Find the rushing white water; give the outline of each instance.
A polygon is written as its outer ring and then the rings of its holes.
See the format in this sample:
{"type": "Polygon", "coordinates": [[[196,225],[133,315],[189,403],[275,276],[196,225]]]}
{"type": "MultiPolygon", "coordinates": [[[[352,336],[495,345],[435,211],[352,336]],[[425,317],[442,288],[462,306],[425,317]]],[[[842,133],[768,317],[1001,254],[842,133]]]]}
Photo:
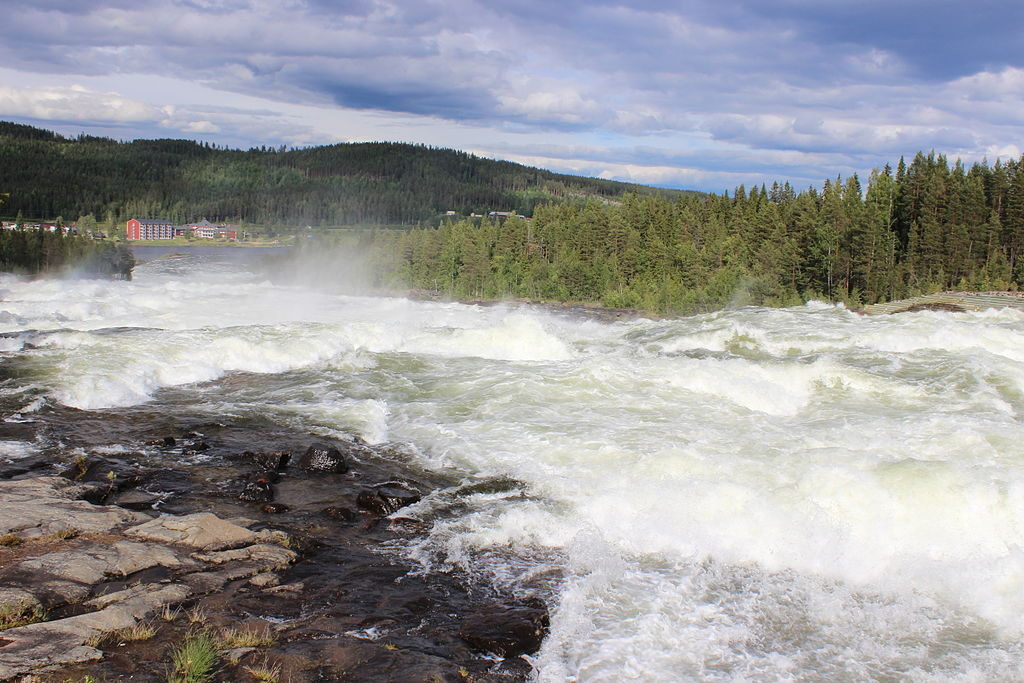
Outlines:
{"type": "MultiPolygon", "coordinates": [[[[8,396],[23,397],[22,411],[40,410],[40,399],[92,410],[168,400],[182,390],[202,409],[222,415],[260,415],[322,434],[357,433],[370,442],[406,442],[423,467],[447,470],[469,482],[503,476],[510,485],[466,495],[440,490],[413,511],[435,522],[430,538],[408,550],[429,566],[462,565],[503,582],[554,586],[552,631],[535,662],[541,681],[848,679],[1021,680],[1024,667],[1024,315],[1008,310],[972,314],[929,312],[867,318],[822,303],[784,310],[749,308],[676,320],[606,323],[536,308],[464,305],[349,296],[308,287],[278,285],[224,265],[192,270],[190,259],[166,259],[139,266],[134,282],[0,281],[0,354],[31,370],[2,387],[8,396]],[[248,383],[217,382],[239,371],[258,375],[248,383]],[[460,515],[443,514],[459,495],[460,515]]],[[[15,456],[30,445],[13,443],[0,451],[15,456]]]]}

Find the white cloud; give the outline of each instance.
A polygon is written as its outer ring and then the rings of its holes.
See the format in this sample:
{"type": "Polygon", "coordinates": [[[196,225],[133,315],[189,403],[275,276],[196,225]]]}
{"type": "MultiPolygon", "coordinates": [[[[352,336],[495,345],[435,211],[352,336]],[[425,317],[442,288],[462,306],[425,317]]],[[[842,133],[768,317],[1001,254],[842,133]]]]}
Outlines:
{"type": "Polygon", "coordinates": [[[213,133],[220,132],[220,128],[210,121],[206,120],[195,121],[185,124],[181,129],[186,132],[197,133],[213,133]]]}
{"type": "Polygon", "coordinates": [[[604,110],[599,102],[586,96],[570,84],[551,84],[541,88],[529,84],[496,94],[500,112],[514,118],[522,118],[529,122],[540,121],[550,123],[555,122],[572,125],[591,124],[597,123],[604,110]]]}
{"type": "Polygon", "coordinates": [[[24,87],[20,88],[0,85],[0,116],[33,118],[44,120],[79,121],[104,121],[114,123],[139,122],[154,122],[164,117],[160,108],[147,103],[123,97],[115,92],[102,92],[92,91],[78,85],[66,86],[45,86],[36,88],[24,87]]]}

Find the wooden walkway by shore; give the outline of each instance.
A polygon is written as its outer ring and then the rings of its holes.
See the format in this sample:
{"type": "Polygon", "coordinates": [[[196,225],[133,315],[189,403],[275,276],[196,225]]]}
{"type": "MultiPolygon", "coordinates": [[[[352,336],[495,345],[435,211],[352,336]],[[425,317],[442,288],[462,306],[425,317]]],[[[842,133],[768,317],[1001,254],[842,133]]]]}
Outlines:
{"type": "Polygon", "coordinates": [[[1024,292],[946,292],[920,296],[892,302],[864,306],[858,312],[871,315],[886,314],[924,310],[969,311],[975,311],[991,308],[1011,307],[1024,311],[1024,292]]]}

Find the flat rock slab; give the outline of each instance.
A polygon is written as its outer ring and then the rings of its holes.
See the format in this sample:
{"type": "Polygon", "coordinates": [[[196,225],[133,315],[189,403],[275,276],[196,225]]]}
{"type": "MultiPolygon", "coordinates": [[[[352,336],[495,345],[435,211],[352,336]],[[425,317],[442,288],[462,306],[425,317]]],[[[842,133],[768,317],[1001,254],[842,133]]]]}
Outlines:
{"type": "Polygon", "coordinates": [[[0,482],[0,532],[15,533],[26,541],[9,565],[0,569],[0,605],[41,606],[51,610],[68,605],[81,605],[94,611],[0,631],[0,682],[43,669],[100,659],[102,652],[88,644],[95,636],[131,627],[165,605],[179,604],[190,597],[222,588],[229,581],[248,579],[295,562],[298,554],[277,544],[288,543],[286,533],[268,530],[255,532],[243,526],[252,520],[223,520],[209,513],[153,518],[145,514],[116,507],[98,506],[77,498],[94,489],[60,477],[41,477],[36,479],[0,482]],[[125,587],[126,577],[158,567],[168,570],[154,573],[160,577],[125,587]],[[80,534],[69,539],[59,535],[40,544],[27,540],[66,529],[76,529],[80,534]],[[112,578],[114,592],[101,594],[112,578]]]}
{"type": "MultiPolygon", "coordinates": [[[[87,543],[75,544],[81,547],[35,557],[18,563],[12,569],[18,573],[25,572],[41,573],[57,578],[87,584],[96,584],[111,576],[124,577],[139,571],[157,566],[172,568],[184,568],[197,566],[196,562],[186,557],[181,557],[172,549],[164,546],[128,541],[120,541],[108,546],[99,546],[87,543]]],[[[4,576],[6,572],[0,572],[0,582],[4,576]]]]}
{"type": "Polygon", "coordinates": [[[274,565],[288,565],[298,557],[296,553],[280,546],[267,544],[257,544],[237,549],[214,552],[192,554],[195,559],[214,564],[222,564],[226,562],[241,561],[255,561],[269,566],[274,565]]]}
{"type": "Polygon", "coordinates": [[[138,524],[150,519],[149,515],[113,506],[96,506],[80,498],[92,490],[90,486],[75,483],[62,477],[40,477],[31,479],[0,482],[0,534],[15,534],[24,538],[36,537],[71,529],[84,533],[104,533],[131,524],[138,524]]]}
{"type": "Polygon", "coordinates": [[[260,540],[260,535],[244,527],[219,518],[211,513],[197,513],[183,516],[163,516],[126,530],[127,535],[152,541],[171,544],[179,544],[210,551],[253,544],[260,540]]]}
{"type": "Polygon", "coordinates": [[[95,660],[102,658],[102,651],[84,644],[91,638],[100,634],[130,627],[164,605],[180,602],[190,595],[190,589],[182,585],[167,585],[141,593],[98,611],[55,621],[38,623],[6,630],[0,633],[0,681],[40,668],[95,660]]]}

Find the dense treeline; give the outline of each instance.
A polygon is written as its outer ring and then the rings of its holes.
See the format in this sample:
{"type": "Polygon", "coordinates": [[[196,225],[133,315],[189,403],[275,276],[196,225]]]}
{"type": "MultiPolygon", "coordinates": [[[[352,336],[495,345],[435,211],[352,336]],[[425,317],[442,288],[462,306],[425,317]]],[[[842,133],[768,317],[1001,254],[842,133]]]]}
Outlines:
{"type": "Polygon", "coordinates": [[[206,218],[212,221],[244,221],[268,226],[381,224],[408,225],[430,220],[450,209],[463,214],[504,210],[530,215],[538,203],[569,197],[619,198],[627,191],[657,194],[679,193],[597,179],[568,176],[506,162],[489,160],[451,150],[399,143],[357,143],[289,150],[261,147],[245,151],[216,148],[207,144],[181,140],[139,140],[124,142],[88,136],[68,139],[49,131],[0,121],[0,190],[11,195],[5,214],[47,218],[92,215],[110,227],[132,217],[165,218],[180,224],[206,218]]]}
{"type": "Polygon", "coordinates": [[[69,234],[62,230],[54,231],[18,228],[0,231],[0,271],[27,274],[58,272],[69,272],[89,276],[100,276],[129,279],[135,262],[132,253],[126,246],[69,234]]]}
{"type": "Polygon", "coordinates": [[[736,190],[733,196],[687,195],[674,200],[632,194],[620,203],[562,203],[538,207],[532,220],[462,221],[400,234],[378,233],[366,242],[387,283],[467,297],[528,297],[533,299],[591,301],[614,307],[636,307],[670,313],[710,310],[731,304],[788,305],[815,298],[864,304],[953,288],[981,290],[1018,288],[1024,281],[1024,161],[965,167],[939,156],[919,154],[909,163],[873,172],[865,188],[857,176],[825,182],[823,188],[797,193],[788,185],[736,190]]]}

